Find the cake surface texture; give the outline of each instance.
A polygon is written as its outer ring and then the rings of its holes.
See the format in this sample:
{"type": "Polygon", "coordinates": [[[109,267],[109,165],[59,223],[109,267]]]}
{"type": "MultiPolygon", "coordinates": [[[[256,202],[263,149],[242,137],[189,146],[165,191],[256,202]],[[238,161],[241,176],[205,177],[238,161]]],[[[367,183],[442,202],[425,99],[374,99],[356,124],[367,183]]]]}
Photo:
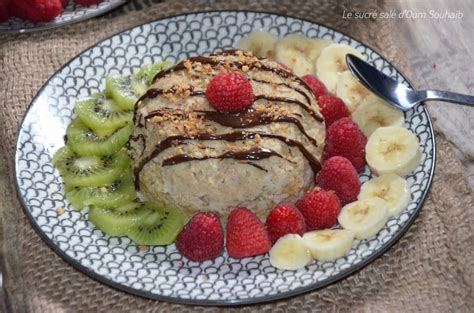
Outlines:
{"type": "Polygon", "coordinates": [[[280,202],[294,202],[314,186],[315,177],[320,168],[325,135],[325,126],[314,95],[305,83],[278,63],[236,50],[229,50],[208,56],[193,57],[180,62],[170,69],[159,73],[145,95],[136,104],[134,117],[135,129],[129,144],[129,153],[131,157],[136,186],[146,200],[158,201],[168,206],[181,209],[188,217],[198,211],[216,211],[225,217],[234,208],[240,206],[246,207],[253,211],[261,218],[265,217],[271,208],[280,202]],[[245,111],[229,113],[213,110],[206,98],[206,88],[212,78],[223,72],[238,72],[250,81],[255,96],[252,106],[245,111]]]}

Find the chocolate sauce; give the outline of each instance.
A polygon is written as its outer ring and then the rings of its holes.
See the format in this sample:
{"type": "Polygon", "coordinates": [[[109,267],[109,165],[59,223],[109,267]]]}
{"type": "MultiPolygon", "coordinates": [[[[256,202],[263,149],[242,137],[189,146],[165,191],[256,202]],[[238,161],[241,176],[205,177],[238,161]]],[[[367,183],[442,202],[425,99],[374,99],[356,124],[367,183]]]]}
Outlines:
{"type": "Polygon", "coordinates": [[[310,114],[314,119],[320,122],[323,122],[323,118],[318,115],[316,111],[312,110],[311,108],[300,101],[295,99],[284,97],[278,97],[262,95],[257,95],[259,96],[255,96],[255,101],[262,99],[264,99],[269,101],[273,101],[289,103],[297,104],[310,114]]]}
{"type": "MultiPolygon", "coordinates": [[[[198,110],[194,111],[199,116],[219,124],[223,126],[235,128],[248,128],[262,125],[266,125],[275,122],[282,122],[291,123],[297,126],[297,127],[308,139],[313,145],[317,146],[317,141],[307,133],[302,124],[298,119],[290,116],[272,116],[263,112],[258,112],[252,109],[248,109],[250,110],[234,113],[230,113],[215,111],[208,111],[198,110]]],[[[150,119],[156,116],[161,116],[167,112],[161,109],[160,110],[150,111],[145,117],[145,122],[150,119]]]]}
{"type": "MultiPolygon", "coordinates": [[[[262,99],[269,101],[274,101],[288,103],[296,104],[302,108],[312,116],[315,120],[319,122],[323,122],[323,118],[314,110],[299,100],[285,97],[277,97],[262,95],[258,95],[253,99],[256,101],[262,99]]],[[[151,88],[146,94],[139,99],[139,102],[145,98],[151,99],[156,97],[164,93],[172,93],[175,91],[172,89],[166,90],[151,88]]],[[[206,93],[202,90],[194,90],[194,86],[191,86],[186,89],[190,91],[190,96],[203,95],[206,93]]],[[[138,126],[142,127],[143,125],[139,122],[138,126]]]]}
{"type": "MultiPolygon", "coordinates": [[[[133,119],[134,125],[135,123],[138,127],[142,127],[144,126],[141,122],[141,115],[137,124],[136,118],[136,114],[137,108],[139,103],[145,99],[151,99],[155,98],[160,95],[168,93],[171,94],[176,93],[176,89],[172,88],[166,90],[154,88],[149,88],[147,92],[138,99],[134,109],[133,119]]],[[[204,95],[206,91],[198,90],[194,90],[194,86],[189,86],[189,87],[183,90],[183,92],[190,91],[189,96],[197,96],[204,95]]]]}
{"type": "MultiPolygon", "coordinates": [[[[302,79],[295,75],[291,72],[277,67],[273,67],[262,64],[261,60],[250,63],[244,63],[236,61],[228,63],[229,65],[240,69],[244,66],[248,66],[249,70],[255,68],[263,70],[272,72],[284,78],[291,78],[295,81],[299,82],[308,92],[312,93],[311,89],[302,79]]],[[[158,72],[153,79],[153,83],[155,83],[157,79],[163,78],[165,76],[173,72],[182,70],[186,69],[185,62],[198,62],[203,64],[216,65],[226,65],[226,62],[223,60],[217,60],[211,57],[197,56],[199,57],[192,57],[178,63],[173,67],[163,71],[158,72]]],[[[217,54],[213,54],[212,56],[224,55],[222,56],[236,55],[237,50],[230,49],[221,52],[217,54]]]]}
{"type": "Polygon", "coordinates": [[[265,159],[274,156],[278,157],[283,158],[280,154],[272,150],[264,148],[255,148],[250,150],[242,151],[230,151],[218,156],[213,156],[195,157],[190,155],[182,154],[177,155],[167,159],[163,161],[162,166],[168,166],[191,161],[198,161],[210,159],[224,159],[247,160],[252,161],[265,159]]]}
{"type": "Polygon", "coordinates": [[[301,143],[280,135],[257,132],[247,132],[237,131],[231,133],[219,134],[202,133],[192,137],[191,136],[181,135],[172,136],[168,137],[155,146],[155,148],[152,153],[144,158],[134,170],[136,188],[139,189],[139,174],[145,165],[156,157],[162,152],[170,147],[180,145],[185,143],[189,140],[222,140],[231,142],[240,141],[247,139],[253,139],[257,136],[264,138],[270,138],[275,139],[289,146],[298,148],[307,160],[314,174],[315,178],[320,169],[320,163],[301,143]]]}
{"type": "MultiPolygon", "coordinates": [[[[253,78],[248,78],[256,82],[277,85],[283,85],[294,90],[305,97],[307,104],[296,99],[259,95],[255,97],[255,101],[262,99],[273,101],[297,104],[319,122],[323,121],[321,115],[311,108],[311,100],[312,90],[303,80],[289,71],[280,68],[266,65],[259,61],[246,63],[236,61],[228,62],[210,57],[199,56],[190,58],[177,64],[171,68],[157,73],[153,79],[153,83],[171,73],[187,69],[187,62],[196,62],[215,66],[220,65],[238,69],[242,69],[245,65],[249,70],[254,69],[272,72],[283,78],[288,78],[302,86],[307,92],[299,88],[295,88],[285,83],[274,83],[253,78]]],[[[220,134],[201,133],[195,136],[177,135],[168,137],[155,146],[153,151],[149,155],[142,159],[134,171],[136,188],[139,189],[139,175],[145,165],[165,150],[173,146],[185,144],[189,140],[220,140],[232,142],[253,139],[257,136],[275,139],[289,146],[298,148],[310,165],[315,177],[320,168],[320,163],[305,147],[302,143],[279,135],[260,132],[249,132],[235,131],[230,133],[220,134]]],[[[199,116],[224,126],[235,128],[245,128],[277,122],[293,123],[316,147],[317,141],[308,135],[300,121],[292,116],[272,116],[263,112],[257,112],[252,109],[244,112],[232,113],[225,113],[214,111],[195,111],[199,116]]],[[[242,161],[263,171],[267,170],[251,161],[259,160],[273,156],[283,157],[276,152],[263,148],[237,152],[227,152],[217,157],[197,157],[181,154],[164,160],[162,166],[168,166],[184,162],[209,159],[233,159],[242,161]]],[[[161,94],[168,93],[172,94],[178,91],[172,88],[167,90],[151,88],[136,102],[133,120],[137,127],[143,127],[147,120],[157,115],[164,114],[163,110],[152,111],[145,116],[143,122],[141,114],[136,124],[136,117],[138,104],[145,99],[154,98],[161,94]]],[[[192,86],[188,88],[190,96],[205,95],[204,91],[195,90],[192,86]]],[[[219,53],[223,55],[237,55],[236,50],[229,50],[219,53]]],[[[130,139],[134,141],[143,140],[145,146],[145,139],[143,135],[139,135],[130,139]]]]}
{"type": "Polygon", "coordinates": [[[247,164],[256,168],[265,172],[268,172],[268,170],[259,165],[252,162],[244,162],[247,164]]]}

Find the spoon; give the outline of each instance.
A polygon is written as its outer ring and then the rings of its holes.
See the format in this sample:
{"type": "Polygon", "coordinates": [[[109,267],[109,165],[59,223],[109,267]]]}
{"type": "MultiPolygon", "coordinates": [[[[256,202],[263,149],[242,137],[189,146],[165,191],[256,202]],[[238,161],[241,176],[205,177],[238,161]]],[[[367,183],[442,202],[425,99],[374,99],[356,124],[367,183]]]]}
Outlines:
{"type": "Polygon", "coordinates": [[[353,75],[357,78],[359,82],[379,96],[394,106],[404,111],[409,110],[419,103],[423,101],[433,100],[450,102],[470,106],[474,106],[474,96],[465,95],[448,91],[432,90],[425,90],[419,91],[409,88],[388,76],[383,73],[368,63],[352,54],[346,55],[346,62],[353,75]]]}

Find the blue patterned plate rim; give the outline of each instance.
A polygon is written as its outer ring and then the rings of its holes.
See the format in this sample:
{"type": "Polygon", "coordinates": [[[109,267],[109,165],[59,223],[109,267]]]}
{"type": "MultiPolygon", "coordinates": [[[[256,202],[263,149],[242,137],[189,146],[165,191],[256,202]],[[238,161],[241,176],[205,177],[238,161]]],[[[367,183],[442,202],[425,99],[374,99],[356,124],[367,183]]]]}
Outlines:
{"type": "MultiPolygon", "coordinates": [[[[339,281],[359,271],[374,261],[400,240],[414,222],[421,210],[431,186],[435,171],[436,161],[436,144],[434,131],[430,115],[422,103],[422,109],[426,115],[429,129],[432,135],[431,139],[432,147],[432,163],[426,187],[421,194],[419,203],[405,225],[396,234],[374,253],[362,261],[321,282],[314,283],[308,286],[299,287],[293,290],[283,292],[275,295],[253,298],[230,300],[185,299],[155,294],[123,285],[96,273],[65,253],[50,239],[46,235],[37,223],[28,208],[25,199],[21,196],[16,161],[17,154],[20,148],[20,131],[17,136],[14,166],[15,186],[23,210],[33,228],[52,250],[74,267],[95,280],[122,291],[146,298],[180,304],[206,306],[235,306],[252,305],[274,301],[292,297],[320,289],[339,281]]],[[[79,56],[95,46],[116,36],[145,25],[167,19],[203,13],[248,13],[265,14],[289,18],[323,26],[332,31],[337,32],[359,43],[375,52],[401,76],[408,84],[410,88],[414,88],[412,82],[377,50],[353,37],[324,24],[300,17],[261,10],[204,10],[173,15],[136,25],[111,35],[100,41],[93,44],[79,53],[58,69],[43,85],[32,100],[24,114],[20,126],[21,130],[28,114],[34,103],[52,79],[79,56]]]]}
{"type": "Polygon", "coordinates": [[[118,1],[108,4],[108,5],[85,14],[79,17],[61,21],[55,22],[53,21],[40,26],[31,27],[25,28],[0,29],[0,34],[17,34],[30,33],[53,29],[73,24],[87,20],[92,18],[97,17],[117,8],[125,4],[129,0],[116,0],[118,1]]]}

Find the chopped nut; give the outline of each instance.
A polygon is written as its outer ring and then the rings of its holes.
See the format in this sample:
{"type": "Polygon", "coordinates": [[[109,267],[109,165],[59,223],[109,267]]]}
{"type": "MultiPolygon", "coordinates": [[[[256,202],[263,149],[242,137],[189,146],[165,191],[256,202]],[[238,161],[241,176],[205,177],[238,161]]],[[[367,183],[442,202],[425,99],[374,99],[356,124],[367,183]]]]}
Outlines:
{"type": "Polygon", "coordinates": [[[147,252],[149,247],[146,245],[139,245],[139,251],[142,252],[147,252]]]}
{"type": "Polygon", "coordinates": [[[65,209],[62,205],[61,207],[56,208],[56,211],[58,215],[62,215],[65,211],[65,209]]]}

